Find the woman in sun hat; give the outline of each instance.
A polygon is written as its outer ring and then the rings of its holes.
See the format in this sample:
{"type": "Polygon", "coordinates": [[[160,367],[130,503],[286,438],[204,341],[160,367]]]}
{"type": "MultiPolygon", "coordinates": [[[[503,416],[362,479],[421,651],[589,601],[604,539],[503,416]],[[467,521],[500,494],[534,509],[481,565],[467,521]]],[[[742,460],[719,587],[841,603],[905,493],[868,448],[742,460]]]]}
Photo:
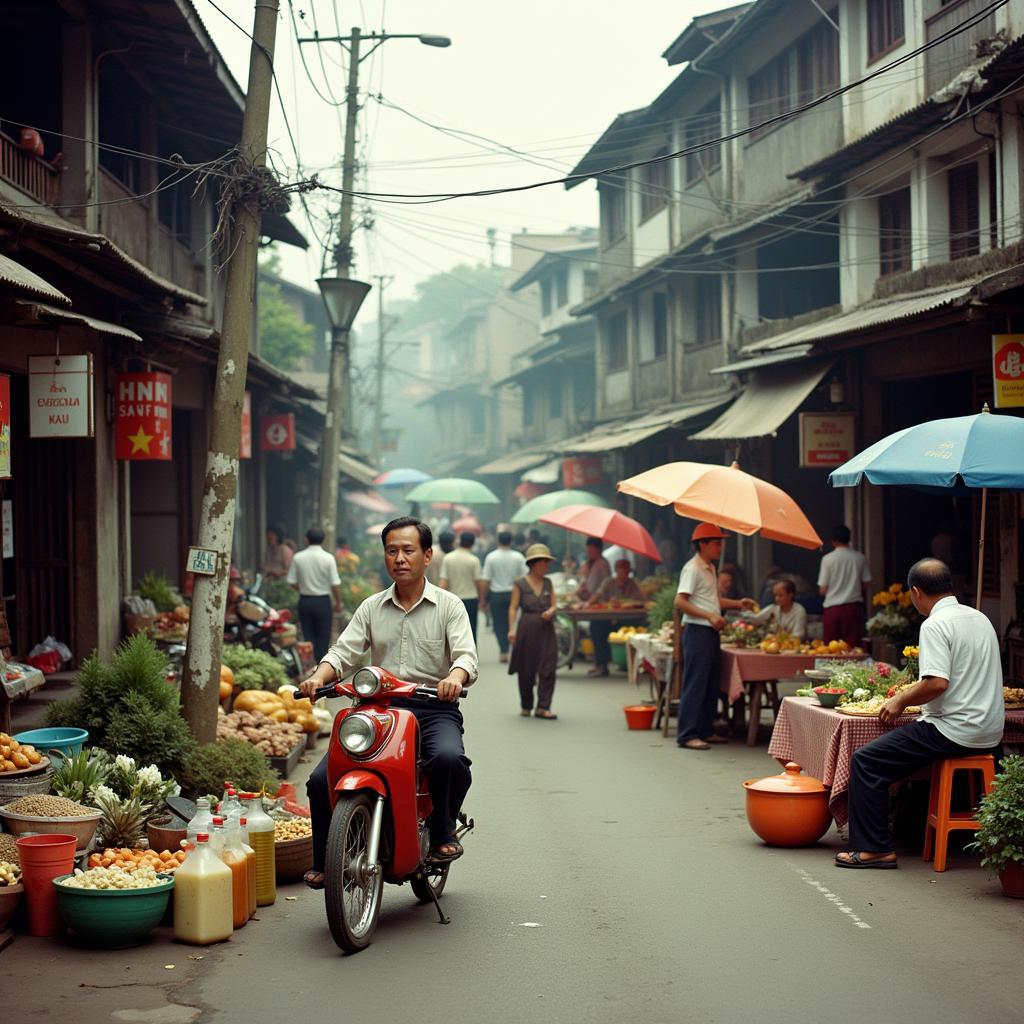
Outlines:
{"type": "Polygon", "coordinates": [[[558,718],[550,709],[554,689],[557,658],[557,643],[554,626],[556,603],[554,589],[546,574],[554,556],[546,545],[537,543],[530,546],[524,554],[529,572],[517,580],[512,588],[508,625],[512,649],[508,673],[518,675],[522,716],[551,720],[558,718]],[[534,710],[534,692],[536,686],[536,710],[534,710]],[[521,612],[517,629],[516,614],[521,612]]]}

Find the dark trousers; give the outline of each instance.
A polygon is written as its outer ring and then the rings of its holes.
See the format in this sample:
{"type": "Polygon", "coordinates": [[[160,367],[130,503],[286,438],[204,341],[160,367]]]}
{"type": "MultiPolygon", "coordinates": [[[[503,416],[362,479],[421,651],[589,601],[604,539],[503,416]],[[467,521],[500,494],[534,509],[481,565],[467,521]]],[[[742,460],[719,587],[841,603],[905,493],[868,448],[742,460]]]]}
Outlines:
{"type": "MultiPolygon", "coordinates": [[[[418,720],[420,731],[420,751],[434,809],[429,822],[431,845],[437,846],[447,841],[456,831],[458,814],[472,781],[470,769],[472,762],[466,757],[462,738],[463,728],[461,713],[456,705],[448,702],[438,702],[427,707],[396,701],[395,706],[407,706],[418,720]]],[[[310,776],[307,785],[313,835],[313,869],[323,872],[332,810],[328,786],[327,765],[328,758],[326,754],[310,776]]]]}
{"type": "Polygon", "coordinates": [[[333,606],[331,596],[300,596],[298,604],[298,613],[301,627],[304,638],[313,644],[315,660],[317,664],[322,660],[332,642],[331,631],[333,606]]]}
{"type": "Polygon", "coordinates": [[[825,642],[842,639],[851,647],[858,646],[863,638],[865,623],[863,603],[860,601],[823,608],[823,637],[825,642]]]}
{"type": "Polygon", "coordinates": [[[491,592],[489,599],[489,604],[492,616],[492,624],[501,654],[507,655],[509,651],[508,632],[508,613],[511,600],[511,592],[499,593],[491,592]]]}
{"type": "Polygon", "coordinates": [[[948,739],[929,721],[918,721],[902,727],[898,727],[855,751],[851,760],[851,775],[847,793],[850,849],[859,852],[892,853],[894,848],[889,822],[889,788],[892,784],[937,761],[949,758],[995,754],[997,762],[1002,755],[1001,746],[994,749],[965,748],[948,739]]]}
{"type": "Polygon", "coordinates": [[[479,601],[478,597],[469,599],[462,598],[468,614],[473,638],[475,643],[477,636],[478,613],[479,601]]]}
{"type": "Polygon", "coordinates": [[[712,627],[688,624],[683,631],[683,672],[678,714],[677,742],[681,743],[694,739],[704,739],[713,734],[713,725],[721,686],[720,679],[720,644],[718,631],[712,627]]]}
{"type": "Polygon", "coordinates": [[[534,684],[536,679],[536,705],[538,710],[550,710],[556,679],[556,671],[553,666],[550,672],[544,672],[520,671],[517,676],[521,703],[521,709],[528,711],[533,710],[534,704],[534,684]]]}
{"type": "Polygon", "coordinates": [[[589,626],[590,636],[594,646],[594,655],[595,665],[600,668],[607,668],[611,661],[611,650],[608,638],[613,629],[613,624],[608,621],[590,621],[589,626]]]}

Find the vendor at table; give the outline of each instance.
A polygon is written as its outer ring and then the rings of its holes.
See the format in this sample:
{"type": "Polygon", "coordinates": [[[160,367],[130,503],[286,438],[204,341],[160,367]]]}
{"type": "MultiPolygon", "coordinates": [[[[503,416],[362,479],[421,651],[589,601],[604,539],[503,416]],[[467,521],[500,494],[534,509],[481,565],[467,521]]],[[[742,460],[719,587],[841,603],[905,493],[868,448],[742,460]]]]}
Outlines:
{"type": "Polygon", "coordinates": [[[803,640],[807,631],[807,614],[805,609],[796,602],[796,586],[791,580],[785,579],[776,582],[772,588],[773,603],[768,605],[759,612],[745,612],[742,617],[746,620],[761,625],[767,625],[772,633],[784,632],[793,637],[803,640]]]}
{"type": "MultiPolygon", "coordinates": [[[[615,574],[603,582],[587,603],[587,607],[598,605],[607,605],[614,601],[618,603],[629,601],[643,602],[644,598],[636,581],[630,575],[631,565],[627,558],[615,561],[615,574]]],[[[611,633],[619,628],[620,624],[612,621],[602,621],[598,620],[589,622],[589,632],[594,645],[595,665],[586,673],[593,677],[609,676],[609,665],[611,661],[611,651],[608,638],[611,633]]]]}
{"type": "Polygon", "coordinates": [[[915,608],[925,619],[920,631],[919,681],[886,701],[879,715],[882,724],[892,726],[907,707],[921,705],[921,719],[896,729],[857,750],[852,756],[848,800],[850,850],[835,855],[836,865],[846,868],[895,868],[897,863],[889,821],[889,789],[892,784],[939,760],[992,753],[999,762],[1005,717],[999,638],[986,615],[956,601],[949,566],[935,558],[920,559],[909,571],[907,584],[915,608]]]}
{"type": "Polygon", "coordinates": [[[683,675],[679,705],[677,743],[679,747],[692,750],[708,750],[711,743],[726,743],[725,739],[714,734],[713,725],[720,689],[720,650],[719,633],[724,626],[723,609],[753,610],[754,602],[751,598],[736,599],[720,598],[715,564],[721,556],[725,533],[713,523],[700,523],[690,536],[695,553],[681,571],[675,605],[683,614],[683,675]]]}

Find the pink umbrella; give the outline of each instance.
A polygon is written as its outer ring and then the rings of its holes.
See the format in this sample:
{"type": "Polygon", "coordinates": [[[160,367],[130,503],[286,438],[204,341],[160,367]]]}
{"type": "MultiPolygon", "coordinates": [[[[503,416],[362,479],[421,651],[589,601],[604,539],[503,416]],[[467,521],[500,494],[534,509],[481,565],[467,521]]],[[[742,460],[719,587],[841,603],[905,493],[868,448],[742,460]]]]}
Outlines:
{"type": "Polygon", "coordinates": [[[367,511],[383,515],[389,515],[397,511],[396,507],[386,499],[371,491],[345,491],[342,499],[350,504],[367,511]]]}
{"type": "Polygon", "coordinates": [[[587,536],[595,536],[610,544],[616,544],[626,549],[640,554],[656,562],[661,562],[661,557],[651,535],[639,522],[612,509],[583,505],[569,505],[541,516],[538,521],[558,526],[570,531],[587,536]]]}
{"type": "Polygon", "coordinates": [[[549,488],[546,486],[526,481],[521,483],[514,489],[513,494],[516,497],[528,501],[546,492],[549,488]]]}
{"type": "Polygon", "coordinates": [[[454,521],[451,525],[452,531],[456,533],[469,532],[479,537],[483,532],[483,527],[475,515],[465,515],[454,521]]]}

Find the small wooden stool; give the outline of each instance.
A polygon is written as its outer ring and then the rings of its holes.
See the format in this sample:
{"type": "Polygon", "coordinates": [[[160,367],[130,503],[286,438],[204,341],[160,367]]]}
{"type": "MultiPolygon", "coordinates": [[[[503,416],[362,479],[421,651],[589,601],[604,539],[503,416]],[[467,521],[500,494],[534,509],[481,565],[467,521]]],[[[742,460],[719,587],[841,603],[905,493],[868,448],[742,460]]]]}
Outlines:
{"type": "MultiPolygon", "coordinates": [[[[991,792],[995,773],[994,759],[990,754],[960,758],[952,758],[936,762],[932,768],[928,815],[924,840],[923,861],[931,860],[934,852],[934,871],[939,872],[945,871],[947,863],[947,848],[949,833],[955,830],[977,830],[979,826],[975,808],[965,812],[955,812],[951,811],[953,773],[958,770],[981,771],[985,794],[991,792]]],[[[971,800],[973,805],[978,797],[973,775],[971,780],[971,800]]]]}

